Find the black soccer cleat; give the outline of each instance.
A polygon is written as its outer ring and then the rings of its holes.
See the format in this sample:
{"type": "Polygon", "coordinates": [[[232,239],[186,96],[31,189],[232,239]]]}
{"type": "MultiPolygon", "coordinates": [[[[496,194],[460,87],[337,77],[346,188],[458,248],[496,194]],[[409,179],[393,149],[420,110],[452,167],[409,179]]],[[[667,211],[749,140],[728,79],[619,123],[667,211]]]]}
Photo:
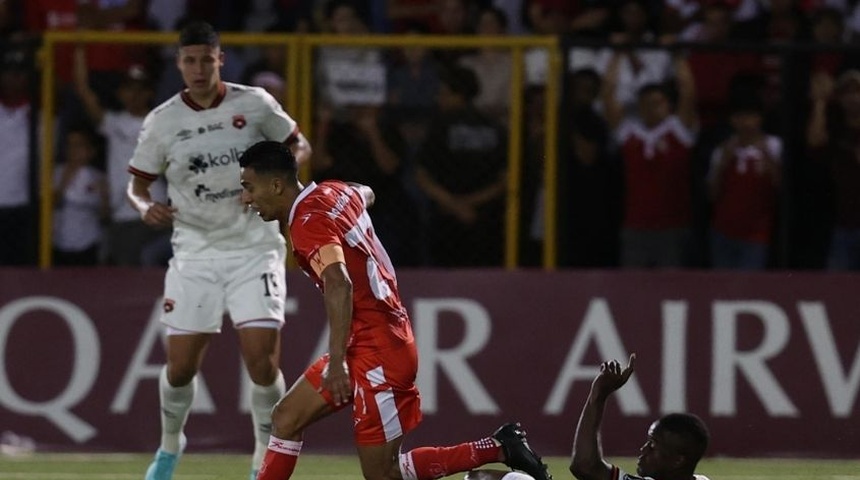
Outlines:
{"type": "Polygon", "coordinates": [[[492,437],[500,443],[505,457],[504,464],[513,469],[520,470],[530,475],[537,480],[552,480],[552,476],[548,472],[547,467],[542,461],[540,457],[531,449],[526,440],[526,433],[523,429],[520,423],[509,423],[502,426],[493,433],[492,437]]]}

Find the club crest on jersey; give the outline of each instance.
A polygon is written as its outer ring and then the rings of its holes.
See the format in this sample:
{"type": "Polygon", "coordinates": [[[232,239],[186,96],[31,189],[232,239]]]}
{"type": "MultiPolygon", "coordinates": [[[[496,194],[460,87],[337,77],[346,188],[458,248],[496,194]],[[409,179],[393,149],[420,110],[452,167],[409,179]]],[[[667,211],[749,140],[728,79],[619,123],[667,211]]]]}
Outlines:
{"type": "Polygon", "coordinates": [[[235,128],[240,129],[244,128],[246,126],[247,122],[244,116],[245,115],[234,115],[232,119],[232,124],[235,128]]]}
{"type": "Polygon", "coordinates": [[[169,313],[173,311],[175,307],[175,302],[173,299],[165,298],[164,301],[163,305],[163,309],[165,313],[169,313]]]}

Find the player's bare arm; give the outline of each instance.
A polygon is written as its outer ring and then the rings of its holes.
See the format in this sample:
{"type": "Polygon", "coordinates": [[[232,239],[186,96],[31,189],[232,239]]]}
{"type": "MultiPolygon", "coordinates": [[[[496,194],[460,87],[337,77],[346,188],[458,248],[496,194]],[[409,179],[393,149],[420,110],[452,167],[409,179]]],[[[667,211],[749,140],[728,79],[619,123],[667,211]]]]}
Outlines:
{"type": "Polygon", "coordinates": [[[295,157],[297,165],[301,166],[308,162],[313,152],[313,150],[308,140],[302,133],[298,133],[294,142],[289,145],[290,149],[295,157]]]}
{"type": "Polygon", "coordinates": [[[157,228],[165,228],[171,226],[177,209],[152,200],[149,189],[152,183],[152,181],[136,176],[132,176],[129,182],[127,192],[127,196],[133,207],[140,212],[142,220],[148,225],[157,228]]]}
{"type": "Polygon", "coordinates": [[[323,283],[323,291],[325,307],[330,327],[329,350],[329,365],[323,381],[323,387],[329,391],[335,404],[339,405],[349,402],[352,395],[352,389],[346,362],[346,350],[351,328],[352,314],[353,286],[346,267],[343,249],[338,245],[326,245],[321,248],[311,260],[311,265],[320,277],[323,283]]]}
{"type": "Polygon", "coordinates": [[[599,437],[599,431],[606,402],[610,395],[621,387],[628,381],[634,370],[636,354],[631,354],[627,366],[623,367],[615,360],[601,364],[600,371],[592,384],[591,391],[581,414],[576,430],[570,467],[571,472],[578,480],[611,480],[612,474],[612,467],[603,459],[602,448],[599,437]]]}

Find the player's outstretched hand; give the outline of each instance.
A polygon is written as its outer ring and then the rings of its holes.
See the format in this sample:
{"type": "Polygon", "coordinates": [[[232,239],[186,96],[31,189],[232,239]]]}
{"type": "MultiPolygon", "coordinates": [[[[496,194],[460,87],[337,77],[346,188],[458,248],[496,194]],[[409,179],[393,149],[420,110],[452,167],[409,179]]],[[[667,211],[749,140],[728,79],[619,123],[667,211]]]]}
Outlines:
{"type": "Polygon", "coordinates": [[[636,353],[630,355],[626,368],[622,366],[617,360],[608,361],[601,364],[599,373],[592,383],[592,394],[599,398],[604,399],[620,388],[627,382],[634,371],[635,367],[636,353]]]}
{"type": "Polygon", "coordinates": [[[152,227],[159,228],[166,228],[172,226],[174,215],[177,210],[175,207],[156,202],[151,204],[144,214],[142,216],[143,222],[152,227]]]}

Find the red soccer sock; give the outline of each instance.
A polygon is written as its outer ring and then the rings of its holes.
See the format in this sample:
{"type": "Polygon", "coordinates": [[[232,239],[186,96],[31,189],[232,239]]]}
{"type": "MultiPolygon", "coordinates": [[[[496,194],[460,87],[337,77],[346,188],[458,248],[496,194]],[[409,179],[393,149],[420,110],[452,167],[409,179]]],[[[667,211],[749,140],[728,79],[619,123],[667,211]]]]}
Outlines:
{"type": "Polygon", "coordinates": [[[501,447],[490,437],[474,442],[465,443],[450,447],[422,447],[414,449],[400,456],[401,472],[405,480],[427,480],[436,479],[459,472],[465,472],[489,463],[498,461],[501,447]]]}
{"type": "Polygon", "coordinates": [[[270,437],[268,448],[257,477],[257,480],[286,480],[290,478],[295,468],[302,445],[302,442],[298,442],[279,439],[275,437],[270,437]]]}

